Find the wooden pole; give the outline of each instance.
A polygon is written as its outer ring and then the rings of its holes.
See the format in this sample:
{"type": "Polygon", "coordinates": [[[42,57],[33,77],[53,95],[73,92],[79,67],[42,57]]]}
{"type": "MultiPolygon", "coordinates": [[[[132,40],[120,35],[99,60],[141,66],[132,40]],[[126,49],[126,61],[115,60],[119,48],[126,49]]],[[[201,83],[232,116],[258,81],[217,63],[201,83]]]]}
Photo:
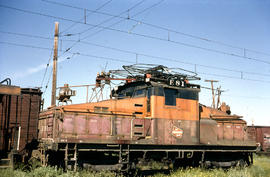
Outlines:
{"type": "Polygon", "coordinates": [[[58,29],[59,23],[57,22],[55,22],[55,27],[54,44],[54,49],[53,66],[53,75],[52,88],[51,105],[51,106],[55,106],[56,104],[56,96],[57,74],[57,66],[58,50],[58,43],[59,31],[59,27],[58,29]]]}
{"type": "Polygon", "coordinates": [[[214,87],[213,83],[215,82],[219,82],[215,80],[205,80],[205,82],[211,82],[212,98],[212,108],[215,108],[216,107],[215,102],[215,93],[214,90],[215,92],[214,87]]]}

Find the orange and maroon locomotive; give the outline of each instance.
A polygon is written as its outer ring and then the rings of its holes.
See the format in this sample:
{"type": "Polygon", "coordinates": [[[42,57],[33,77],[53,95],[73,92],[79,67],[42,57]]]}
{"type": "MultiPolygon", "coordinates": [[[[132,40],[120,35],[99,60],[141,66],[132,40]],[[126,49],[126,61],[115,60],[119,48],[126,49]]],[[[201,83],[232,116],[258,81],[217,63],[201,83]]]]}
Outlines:
{"type": "Polygon", "coordinates": [[[111,92],[110,99],[96,102],[56,106],[41,112],[39,120],[39,148],[32,152],[33,156],[41,159],[43,164],[61,165],[66,168],[88,167],[95,169],[104,168],[126,170],[135,168],[137,164],[153,161],[163,162],[167,164],[172,164],[176,167],[181,165],[210,166],[216,166],[227,167],[237,165],[248,165],[252,163],[252,154],[256,149],[255,142],[247,137],[246,122],[236,115],[231,115],[229,108],[224,104],[219,108],[212,108],[199,104],[200,85],[189,83],[200,78],[194,75],[177,72],[164,66],[142,65],[125,66],[123,71],[117,70],[99,74],[96,79],[96,86],[101,87],[113,80],[122,80],[114,77],[116,73],[125,73],[124,84],[115,88],[111,92]]]}

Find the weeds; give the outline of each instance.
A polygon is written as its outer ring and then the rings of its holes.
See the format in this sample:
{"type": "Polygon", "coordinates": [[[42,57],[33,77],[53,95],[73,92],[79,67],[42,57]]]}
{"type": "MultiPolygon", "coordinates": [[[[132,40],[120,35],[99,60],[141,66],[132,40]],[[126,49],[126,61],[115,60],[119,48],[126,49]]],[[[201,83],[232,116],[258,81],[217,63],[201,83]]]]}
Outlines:
{"type": "MultiPolygon", "coordinates": [[[[266,177],[270,176],[270,157],[265,157],[255,156],[254,161],[254,165],[244,168],[232,168],[227,170],[219,169],[211,169],[209,170],[200,168],[196,168],[180,169],[173,171],[168,175],[162,174],[157,174],[153,176],[158,177],[266,177]]],[[[38,167],[34,165],[30,170],[26,170],[25,166],[21,165],[17,170],[7,169],[0,169],[0,177],[59,177],[109,177],[120,176],[116,174],[117,173],[104,171],[100,172],[91,172],[87,170],[81,170],[77,172],[69,171],[65,172],[61,169],[54,167],[38,167]]]]}
{"type": "Polygon", "coordinates": [[[154,176],[159,177],[269,177],[270,175],[270,159],[269,157],[265,157],[255,156],[254,160],[254,164],[251,166],[243,168],[232,168],[227,170],[219,169],[208,169],[196,168],[180,169],[176,171],[173,171],[170,175],[158,174],[154,176]]]}

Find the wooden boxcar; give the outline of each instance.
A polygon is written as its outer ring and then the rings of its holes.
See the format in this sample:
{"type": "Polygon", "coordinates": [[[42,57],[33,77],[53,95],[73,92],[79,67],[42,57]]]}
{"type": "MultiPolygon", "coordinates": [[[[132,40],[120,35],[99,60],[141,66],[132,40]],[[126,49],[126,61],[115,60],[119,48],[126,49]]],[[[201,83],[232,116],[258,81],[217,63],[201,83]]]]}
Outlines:
{"type": "Polygon", "coordinates": [[[248,131],[250,135],[251,138],[254,138],[257,144],[258,149],[257,149],[259,152],[266,153],[270,154],[270,126],[248,126],[248,131]]]}
{"type": "Polygon", "coordinates": [[[39,89],[25,88],[21,88],[14,86],[4,85],[0,85],[0,141],[0,160],[6,159],[8,161],[12,160],[7,155],[11,153],[18,153],[22,155],[27,155],[28,151],[32,148],[31,146],[37,143],[38,133],[38,119],[40,110],[41,96],[41,92],[39,89]]]}

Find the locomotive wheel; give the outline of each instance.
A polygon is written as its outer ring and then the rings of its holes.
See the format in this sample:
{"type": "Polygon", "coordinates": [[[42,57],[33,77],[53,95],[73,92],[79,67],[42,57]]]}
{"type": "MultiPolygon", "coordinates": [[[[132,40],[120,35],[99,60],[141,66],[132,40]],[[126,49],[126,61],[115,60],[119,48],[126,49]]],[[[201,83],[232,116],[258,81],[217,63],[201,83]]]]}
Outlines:
{"type": "Polygon", "coordinates": [[[43,149],[36,149],[38,150],[33,150],[31,156],[31,157],[28,162],[30,162],[28,163],[35,167],[42,166],[47,166],[48,154],[46,157],[45,152],[43,149]]]}
{"type": "Polygon", "coordinates": [[[33,168],[41,167],[42,166],[41,159],[41,154],[39,150],[33,150],[31,156],[31,157],[28,161],[28,162],[32,167],[33,168]]]}
{"type": "Polygon", "coordinates": [[[38,150],[33,150],[31,156],[31,158],[40,159],[41,159],[41,152],[38,150]]]}
{"type": "Polygon", "coordinates": [[[247,162],[245,160],[242,159],[238,160],[238,161],[236,165],[238,167],[243,168],[248,166],[247,162]]]}

